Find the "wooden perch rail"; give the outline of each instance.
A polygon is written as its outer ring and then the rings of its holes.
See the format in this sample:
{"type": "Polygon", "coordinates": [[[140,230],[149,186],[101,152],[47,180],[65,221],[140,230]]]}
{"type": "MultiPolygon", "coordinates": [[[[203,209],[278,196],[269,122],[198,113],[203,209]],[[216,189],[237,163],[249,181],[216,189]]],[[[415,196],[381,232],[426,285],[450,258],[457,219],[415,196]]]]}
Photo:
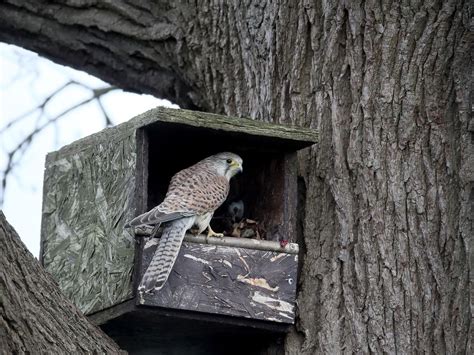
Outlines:
{"type": "MultiPolygon", "coordinates": [[[[281,246],[279,242],[253,239],[229,237],[208,237],[202,234],[196,236],[189,233],[185,235],[184,241],[194,243],[215,245],[233,247],[251,249],[267,251],[282,252],[290,254],[298,254],[299,250],[298,244],[294,243],[289,243],[283,247],[281,246]]],[[[140,236],[151,236],[151,228],[143,229],[145,228],[135,228],[135,235],[140,236]]]]}

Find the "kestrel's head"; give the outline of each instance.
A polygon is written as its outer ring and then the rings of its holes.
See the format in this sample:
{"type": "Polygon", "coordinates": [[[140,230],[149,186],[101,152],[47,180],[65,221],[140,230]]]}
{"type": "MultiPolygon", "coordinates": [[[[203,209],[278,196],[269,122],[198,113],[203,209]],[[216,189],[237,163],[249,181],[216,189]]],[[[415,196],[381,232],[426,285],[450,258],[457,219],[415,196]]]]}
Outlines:
{"type": "Polygon", "coordinates": [[[219,153],[210,157],[206,159],[212,162],[216,169],[218,174],[225,177],[229,180],[238,173],[243,171],[243,161],[241,157],[233,153],[227,152],[222,152],[224,153],[219,153]]]}

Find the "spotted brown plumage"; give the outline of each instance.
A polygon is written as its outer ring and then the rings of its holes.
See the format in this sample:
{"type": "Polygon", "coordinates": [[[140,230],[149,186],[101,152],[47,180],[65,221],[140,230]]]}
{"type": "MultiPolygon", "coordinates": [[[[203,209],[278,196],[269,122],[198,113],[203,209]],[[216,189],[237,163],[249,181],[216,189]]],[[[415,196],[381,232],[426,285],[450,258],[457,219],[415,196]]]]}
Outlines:
{"type": "Polygon", "coordinates": [[[225,152],[211,156],[199,162],[194,165],[175,174],[171,180],[167,193],[163,202],[151,210],[135,218],[125,225],[131,227],[146,225],[155,225],[155,232],[160,224],[166,223],[159,244],[151,261],[143,276],[139,288],[139,292],[148,292],[161,289],[166,281],[177,257],[186,231],[194,226],[200,234],[208,227],[208,235],[219,235],[210,228],[209,223],[215,210],[226,200],[229,190],[229,182],[232,177],[242,170],[242,160],[237,154],[225,152]]]}

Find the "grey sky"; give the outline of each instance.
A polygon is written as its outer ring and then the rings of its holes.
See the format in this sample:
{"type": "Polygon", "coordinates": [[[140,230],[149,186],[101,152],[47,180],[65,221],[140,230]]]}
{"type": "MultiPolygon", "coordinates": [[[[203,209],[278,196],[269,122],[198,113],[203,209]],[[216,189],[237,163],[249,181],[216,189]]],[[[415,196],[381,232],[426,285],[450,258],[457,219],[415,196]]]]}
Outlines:
{"type": "MultiPolygon", "coordinates": [[[[66,115],[56,125],[48,128],[36,138],[9,179],[4,198],[3,210],[10,224],[12,224],[30,251],[37,257],[39,252],[42,194],[42,187],[44,160],[47,153],[104,128],[104,117],[97,103],[89,103],[66,115]]],[[[104,82],[85,73],[58,65],[35,54],[17,47],[0,43],[0,130],[6,126],[10,121],[35,107],[54,91],[71,79],[95,88],[106,86],[104,82]]],[[[103,100],[104,107],[115,124],[121,123],[149,109],[160,105],[171,106],[170,101],[157,99],[151,96],[114,91],[106,95],[103,100]]],[[[28,116],[12,129],[0,134],[0,170],[4,170],[7,159],[6,154],[38,124],[38,111],[28,116]]],[[[45,109],[45,120],[58,114],[82,100],[91,96],[90,92],[79,86],[70,86],[49,102],[45,109]]]]}

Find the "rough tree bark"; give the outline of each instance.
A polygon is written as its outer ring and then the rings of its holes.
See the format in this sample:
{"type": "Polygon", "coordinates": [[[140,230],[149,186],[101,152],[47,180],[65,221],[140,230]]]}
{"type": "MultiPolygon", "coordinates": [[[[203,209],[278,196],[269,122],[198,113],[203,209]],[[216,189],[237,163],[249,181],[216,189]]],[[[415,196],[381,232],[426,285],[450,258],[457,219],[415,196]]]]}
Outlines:
{"type": "Polygon", "coordinates": [[[60,291],[58,285],[26,248],[13,228],[9,224],[0,210],[0,354],[46,353],[121,353],[119,347],[105,334],[92,324],[88,320],[60,291]]]}
{"type": "Polygon", "coordinates": [[[41,1],[6,1],[0,4],[0,40],[24,46],[54,60],[87,71],[124,88],[165,97],[185,107],[315,128],[321,132],[319,146],[300,154],[300,195],[305,208],[301,229],[304,253],[298,298],[299,316],[295,330],[286,337],[286,353],[412,353],[416,352],[451,353],[471,352],[471,299],[473,292],[469,260],[474,226],[474,121],[470,113],[470,91],[472,84],[473,35],[469,30],[472,12],[468,1],[291,1],[199,2],[151,1],[68,1],[64,4],[41,1]]]}

